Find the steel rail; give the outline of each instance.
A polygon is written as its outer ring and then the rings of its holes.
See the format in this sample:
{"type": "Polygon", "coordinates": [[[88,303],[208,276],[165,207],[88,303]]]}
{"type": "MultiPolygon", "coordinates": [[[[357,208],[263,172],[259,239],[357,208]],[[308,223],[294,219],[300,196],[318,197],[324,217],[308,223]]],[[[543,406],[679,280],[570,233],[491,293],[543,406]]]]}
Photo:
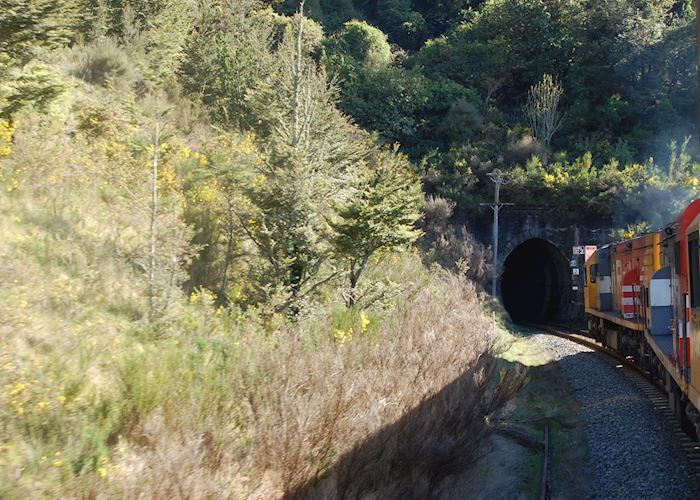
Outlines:
{"type": "Polygon", "coordinates": [[[542,470],[542,474],[540,486],[540,500],[547,500],[549,491],[548,490],[549,476],[548,478],[549,462],[549,425],[545,423],[544,432],[544,448],[543,453],[544,453],[542,470]]]}

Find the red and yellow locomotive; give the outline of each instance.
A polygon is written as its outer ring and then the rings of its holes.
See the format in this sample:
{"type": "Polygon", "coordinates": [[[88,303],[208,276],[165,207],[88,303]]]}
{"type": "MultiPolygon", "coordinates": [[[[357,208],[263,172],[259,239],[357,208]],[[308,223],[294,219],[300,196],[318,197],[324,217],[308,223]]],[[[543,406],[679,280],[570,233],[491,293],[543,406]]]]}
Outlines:
{"type": "Polygon", "coordinates": [[[689,204],[676,221],[659,231],[600,247],[586,260],[585,291],[585,309],[589,330],[598,340],[623,355],[633,358],[640,367],[662,381],[669,395],[669,402],[677,415],[700,434],[700,198],[689,204]]]}

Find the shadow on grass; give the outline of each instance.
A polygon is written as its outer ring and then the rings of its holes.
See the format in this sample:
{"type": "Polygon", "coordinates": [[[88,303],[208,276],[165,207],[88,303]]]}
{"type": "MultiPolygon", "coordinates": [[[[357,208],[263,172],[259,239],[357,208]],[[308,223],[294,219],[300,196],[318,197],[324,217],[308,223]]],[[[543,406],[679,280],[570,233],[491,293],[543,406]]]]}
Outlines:
{"type": "Polygon", "coordinates": [[[467,371],[436,394],[409,411],[404,417],[373,434],[334,461],[333,465],[313,480],[285,494],[286,499],[353,499],[357,498],[396,499],[413,499],[440,498],[443,479],[462,472],[481,457],[481,443],[493,430],[487,421],[500,410],[523,385],[527,368],[518,362],[509,362],[490,355],[484,355],[467,371]]]}

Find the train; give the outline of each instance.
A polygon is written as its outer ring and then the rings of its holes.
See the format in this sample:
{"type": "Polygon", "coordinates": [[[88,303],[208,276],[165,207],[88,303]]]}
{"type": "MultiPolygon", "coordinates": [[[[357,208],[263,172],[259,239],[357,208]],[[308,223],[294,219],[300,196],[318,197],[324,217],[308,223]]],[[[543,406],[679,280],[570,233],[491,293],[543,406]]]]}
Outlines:
{"type": "Polygon", "coordinates": [[[675,220],[659,230],[626,240],[613,242],[599,247],[586,259],[584,269],[584,293],[585,313],[589,334],[604,345],[629,359],[665,388],[669,399],[669,405],[686,429],[700,438],[700,198],[690,203],[675,220]]]}

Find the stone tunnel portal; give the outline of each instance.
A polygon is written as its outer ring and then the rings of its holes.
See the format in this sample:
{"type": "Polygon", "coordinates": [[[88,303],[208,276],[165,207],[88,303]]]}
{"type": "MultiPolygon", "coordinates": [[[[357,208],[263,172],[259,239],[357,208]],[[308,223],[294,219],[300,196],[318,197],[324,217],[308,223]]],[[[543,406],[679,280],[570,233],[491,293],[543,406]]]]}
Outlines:
{"type": "Polygon", "coordinates": [[[539,322],[565,318],[571,286],[571,273],[568,262],[559,249],[551,243],[543,239],[534,238],[523,242],[512,251],[505,260],[503,273],[501,277],[501,294],[504,306],[514,321],[524,321],[539,322]]]}

